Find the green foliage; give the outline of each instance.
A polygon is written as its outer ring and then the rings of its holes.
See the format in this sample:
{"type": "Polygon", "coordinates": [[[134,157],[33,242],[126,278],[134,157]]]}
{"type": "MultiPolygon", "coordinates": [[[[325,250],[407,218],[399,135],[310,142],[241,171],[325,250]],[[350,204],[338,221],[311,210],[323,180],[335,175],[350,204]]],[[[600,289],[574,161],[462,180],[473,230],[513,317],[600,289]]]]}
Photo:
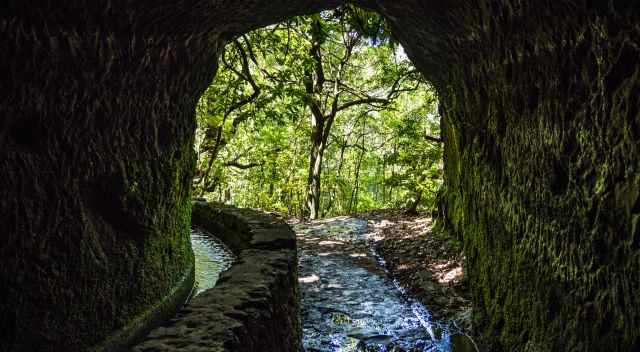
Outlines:
{"type": "Polygon", "coordinates": [[[244,207],[264,208],[300,216],[308,215],[307,199],[312,141],[311,106],[315,104],[323,122],[332,121],[326,129],[326,143],[323,147],[322,164],[321,216],[369,210],[373,208],[410,206],[417,197],[425,208],[435,207],[435,194],[441,183],[441,144],[424,137],[440,135],[436,94],[414,69],[399,46],[391,38],[385,24],[379,16],[349,7],[338,10],[308,17],[295,18],[283,23],[247,34],[228,45],[220,61],[220,68],[216,79],[202,97],[197,109],[198,123],[197,139],[198,167],[194,182],[195,194],[244,207]]]}

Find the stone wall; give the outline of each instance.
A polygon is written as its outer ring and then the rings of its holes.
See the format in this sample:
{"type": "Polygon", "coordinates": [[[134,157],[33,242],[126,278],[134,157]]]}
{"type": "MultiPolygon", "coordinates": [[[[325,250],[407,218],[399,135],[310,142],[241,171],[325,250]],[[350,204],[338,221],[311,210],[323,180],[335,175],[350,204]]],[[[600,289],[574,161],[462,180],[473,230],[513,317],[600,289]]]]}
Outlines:
{"type": "Polygon", "coordinates": [[[640,349],[640,30],[640,3],[636,1],[464,1],[432,2],[408,1],[378,1],[380,10],[392,19],[397,33],[415,64],[436,86],[440,96],[445,144],[445,207],[448,229],[464,240],[468,275],[473,296],[475,325],[489,351],[631,351],[640,349]]]}
{"type": "MultiPolygon", "coordinates": [[[[637,1],[501,0],[358,0],[386,15],[413,62],[436,86],[442,103],[445,142],[445,209],[450,230],[464,239],[471,285],[474,296],[476,326],[494,351],[640,350],[640,258],[639,89],[640,6],[637,1]]],[[[195,103],[214,75],[216,58],[226,41],[243,32],[296,15],[334,6],[342,1],[299,0],[185,1],[70,0],[65,2],[8,0],[0,5],[0,199],[0,217],[4,232],[0,262],[0,350],[81,350],[91,348],[156,305],[182,284],[192,262],[188,241],[190,183],[194,166],[193,141],[195,103]]]]}
{"type": "Polygon", "coordinates": [[[124,331],[144,320],[155,307],[162,306],[178,288],[189,286],[193,260],[189,242],[191,183],[195,162],[193,147],[196,102],[215,74],[217,54],[228,39],[242,32],[294,15],[333,5],[332,1],[305,0],[245,1],[131,1],[113,0],[97,1],[71,0],[62,2],[9,0],[0,3],[0,130],[0,220],[1,228],[0,260],[0,351],[75,351],[106,347],[105,340],[116,342],[124,331]]]}
{"type": "Polygon", "coordinates": [[[297,256],[295,235],[287,224],[273,216],[249,209],[221,208],[205,203],[194,203],[193,223],[211,232],[228,245],[237,256],[237,262],[228,270],[222,273],[215,287],[198,295],[168,324],[153,331],[144,342],[134,348],[136,352],[153,351],[201,351],[260,352],[267,351],[298,352],[301,344],[301,330],[299,318],[299,298],[297,276],[297,256]]]}

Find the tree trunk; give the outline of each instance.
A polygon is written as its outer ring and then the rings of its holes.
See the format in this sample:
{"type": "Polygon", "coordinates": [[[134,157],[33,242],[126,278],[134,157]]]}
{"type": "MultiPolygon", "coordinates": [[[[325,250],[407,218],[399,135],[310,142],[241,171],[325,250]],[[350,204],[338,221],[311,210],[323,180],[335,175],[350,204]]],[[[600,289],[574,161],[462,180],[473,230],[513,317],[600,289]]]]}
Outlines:
{"type": "Polygon", "coordinates": [[[359,183],[359,179],[361,164],[366,150],[365,147],[365,132],[366,116],[363,121],[362,128],[362,137],[361,144],[360,148],[361,148],[360,154],[357,161],[355,179],[354,187],[351,198],[349,204],[348,211],[350,214],[353,208],[357,212],[358,203],[359,183]]]}
{"type": "Polygon", "coordinates": [[[324,124],[322,119],[318,119],[312,113],[312,127],[311,140],[312,146],[310,154],[309,169],[307,185],[308,192],[307,199],[307,204],[309,211],[309,219],[317,219],[319,214],[320,200],[322,162],[325,145],[323,139],[323,134],[324,124]]]}
{"type": "Polygon", "coordinates": [[[386,161],[387,157],[385,153],[383,156],[382,175],[382,200],[383,204],[385,204],[387,199],[386,192],[386,161]]]}
{"type": "MultiPolygon", "coordinates": [[[[324,215],[329,214],[334,204],[337,197],[338,192],[336,182],[333,185],[329,201],[329,204],[325,207],[324,215]]],[[[339,159],[337,171],[337,180],[339,181],[341,178],[341,171],[343,167],[344,159],[344,154],[347,144],[346,140],[341,146],[339,159]]]]}
{"type": "Polygon", "coordinates": [[[405,214],[410,215],[418,215],[417,208],[419,204],[422,199],[422,191],[417,191],[416,197],[414,201],[410,207],[405,211],[405,214]]]}
{"type": "Polygon", "coordinates": [[[270,201],[272,200],[274,195],[275,187],[274,183],[277,175],[277,167],[275,161],[271,163],[271,171],[269,179],[269,188],[268,192],[270,201]]]}

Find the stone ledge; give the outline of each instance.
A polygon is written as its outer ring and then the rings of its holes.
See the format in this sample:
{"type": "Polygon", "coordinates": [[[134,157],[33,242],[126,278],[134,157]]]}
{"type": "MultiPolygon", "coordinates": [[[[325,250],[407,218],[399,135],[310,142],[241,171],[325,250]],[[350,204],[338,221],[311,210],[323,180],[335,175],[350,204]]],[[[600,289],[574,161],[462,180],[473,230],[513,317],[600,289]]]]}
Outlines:
{"type": "Polygon", "coordinates": [[[297,257],[295,235],[287,225],[272,215],[248,209],[239,209],[194,201],[192,223],[215,234],[237,254],[238,260],[230,269],[222,273],[216,286],[193,298],[181,312],[165,326],[153,330],[144,342],[135,347],[134,351],[288,351],[298,352],[301,341],[299,314],[299,297],[297,281],[297,257]]]}

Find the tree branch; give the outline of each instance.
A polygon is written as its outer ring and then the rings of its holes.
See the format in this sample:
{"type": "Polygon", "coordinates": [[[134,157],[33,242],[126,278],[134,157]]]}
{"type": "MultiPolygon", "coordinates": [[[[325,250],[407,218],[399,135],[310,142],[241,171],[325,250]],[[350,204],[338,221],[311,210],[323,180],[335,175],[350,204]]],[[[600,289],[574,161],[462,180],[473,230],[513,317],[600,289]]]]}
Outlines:
{"type": "Polygon", "coordinates": [[[314,93],[319,93],[323,90],[323,86],[325,82],[325,76],[323,67],[322,62],[322,53],[321,49],[322,41],[322,27],[320,21],[316,20],[313,25],[312,32],[312,45],[310,53],[314,60],[314,70],[316,75],[316,79],[313,90],[314,93]]]}
{"type": "MultiPolygon", "coordinates": [[[[257,99],[261,92],[260,88],[256,83],[251,74],[247,55],[242,46],[238,40],[234,40],[233,43],[240,55],[242,68],[242,72],[239,72],[233,68],[231,69],[240,77],[241,77],[251,85],[253,92],[251,95],[233,104],[225,111],[225,115],[228,116],[235,111],[252,102],[257,99]]],[[[241,114],[234,118],[232,122],[232,131],[235,132],[235,130],[239,124],[247,119],[249,115],[247,114],[241,114]]]]}
{"type": "Polygon", "coordinates": [[[223,164],[226,167],[232,167],[240,169],[249,169],[255,167],[261,166],[263,164],[254,162],[247,164],[243,164],[239,162],[235,161],[231,161],[223,164]]]}
{"type": "Polygon", "coordinates": [[[342,105],[337,108],[337,111],[341,111],[349,108],[353,106],[365,104],[380,104],[385,105],[391,102],[390,101],[390,100],[382,98],[378,98],[370,97],[368,98],[360,99],[348,102],[342,105]]]}
{"type": "Polygon", "coordinates": [[[427,141],[430,141],[436,143],[443,143],[443,142],[442,138],[435,137],[425,134],[424,137],[427,141]]]}

